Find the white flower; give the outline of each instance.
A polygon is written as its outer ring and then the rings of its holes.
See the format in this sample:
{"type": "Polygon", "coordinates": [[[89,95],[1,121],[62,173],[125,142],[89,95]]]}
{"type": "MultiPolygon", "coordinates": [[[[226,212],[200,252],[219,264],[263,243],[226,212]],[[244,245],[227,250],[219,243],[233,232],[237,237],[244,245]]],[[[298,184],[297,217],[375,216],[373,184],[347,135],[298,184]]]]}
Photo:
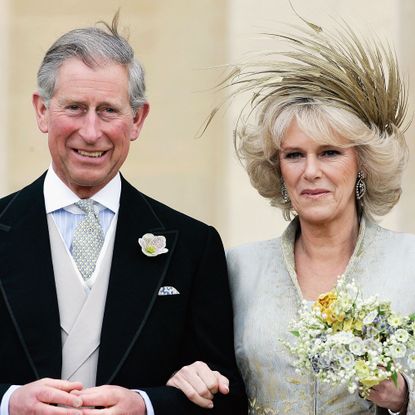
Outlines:
{"type": "Polygon", "coordinates": [[[345,347],[343,345],[339,344],[336,344],[332,347],[331,352],[332,356],[337,359],[339,359],[345,355],[347,351],[345,347]]]}
{"type": "Polygon", "coordinates": [[[394,359],[396,359],[404,357],[406,353],[406,346],[403,344],[397,343],[390,346],[389,351],[390,356],[394,359]]]}
{"type": "MultiPolygon", "coordinates": [[[[359,290],[354,280],[353,280],[347,284],[344,285],[343,292],[344,296],[354,300],[358,295],[359,294],[359,290]]],[[[343,276],[343,280],[344,282],[346,281],[343,276]]],[[[342,284],[339,285],[342,286],[342,284]]]]}
{"type": "Polygon", "coordinates": [[[166,246],[166,238],[163,236],[156,236],[151,233],[146,233],[143,237],[138,239],[138,242],[141,247],[142,252],[147,256],[152,257],[169,252],[166,246]]]}
{"type": "Polygon", "coordinates": [[[406,343],[407,342],[409,338],[409,334],[407,330],[401,329],[399,329],[395,331],[395,336],[398,341],[402,343],[406,343]]]}
{"type": "Polygon", "coordinates": [[[358,337],[354,337],[356,338],[349,344],[349,350],[355,355],[360,356],[364,354],[366,352],[364,343],[362,339],[358,337]]]}
{"type": "Polygon", "coordinates": [[[364,344],[367,351],[371,351],[379,353],[383,352],[382,351],[382,344],[377,340],[370,338],[364,340],[364,344]]]}
{"type": "Polygon", "coordinates": [[[354,340],[355,336],[350,332],[346,332],[342,331],[337,333],[332,336],[332,341],[341,344],[349,344],[354,340]]]}
{"type": "Polygon", "coordinates": [[[339,359],[339,363],[340,363],[342,367],[346,368],[350,368],[354,366],[355,360],[352,354],[351,353],[347,353],[339,359]]]}
{"type": "Polygon", "coordinates": [[[363,323],[367,325],[372,323],[378,314],[377,310],[372,310],[374,311],[369,312],[363,320],[363,323]]]}
{"type": "Polygon", "coordinates": [[[413,352],[409,354],[407,359],[408,365],[408,367],[412,370],[414,370],[415,368],[415,352],[413,352]]]}
{"type": "Polygon", "coordinates": [[[401,323],[402,325],[402,317],[396,314],[392,314],[387,320],[389,324],[393,327],[398,327],[401,323]]]}
{"type": "Polygon", "coordinates": [[[302,307],[299,311],[298,319],[290,324],[290,329],[296,337],[296,345],[285,343],[288,349],[296,358],[294,365],[302,374],[311,373],[322,382],[335,386],[344,384],[352,393],[358,387],[363,396],[367,396],[370,387],[397,372],[404,370],[411,376],[415,376],[415,324],[410,317],[397,314],[392,311],[390,302],[380,300],[376,295],[364,300],[354,281],[349,282],[344,278],[340,278],[335,288],[321,299],[319,307],[302,307]]]}
{"type": "Polygon", "coordinates": [[[369,338],[376,338],[378,336],[379,332],[379,331],[376,327],[372,326],[366,326],[366,337],[369,338]]]}

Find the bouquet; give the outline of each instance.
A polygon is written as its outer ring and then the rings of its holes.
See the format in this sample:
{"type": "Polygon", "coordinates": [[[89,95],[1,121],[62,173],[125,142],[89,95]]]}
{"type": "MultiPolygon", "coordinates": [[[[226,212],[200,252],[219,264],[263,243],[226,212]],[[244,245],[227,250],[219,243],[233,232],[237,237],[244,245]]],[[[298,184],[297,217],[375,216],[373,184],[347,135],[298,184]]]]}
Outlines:
{"type": "Polygon", "coordinates": [[[370,388],[389,378],[397,385],[398,372],[403,371],[412,376],[415,369],[415,315],[403,316],[392,311],[390,302],[379,300],[376,295],[364,300],[354,280],[348,281],[341,276],[336,286],[332,291],[321,295],[311,307],[306,303],[300,308],[298,320],[292,321],[289,326],[292,334],[298,338],[295,344],[283,342],[296,359],[294,365],[300,373],[312,373],[323,382],[334,385],[345,384],[351,394],[357,389],[364,398],[368,396],[370,388]]]}

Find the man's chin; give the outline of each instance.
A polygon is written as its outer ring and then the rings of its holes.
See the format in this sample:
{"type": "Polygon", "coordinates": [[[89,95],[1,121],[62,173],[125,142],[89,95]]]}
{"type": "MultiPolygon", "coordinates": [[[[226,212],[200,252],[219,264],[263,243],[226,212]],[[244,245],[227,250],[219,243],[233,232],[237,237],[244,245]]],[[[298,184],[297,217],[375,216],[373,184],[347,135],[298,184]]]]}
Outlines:
{"type": "Polygon", "coordinates": [[[67,183],[68,187],[77,195],[82,198],[90,197],[95,194],[105,186],[113,177],[108,177],[104,179],[102,178],[91,177],[87,178],[83,177],[76,180],[76,178],[69,183],[67,183]]]}

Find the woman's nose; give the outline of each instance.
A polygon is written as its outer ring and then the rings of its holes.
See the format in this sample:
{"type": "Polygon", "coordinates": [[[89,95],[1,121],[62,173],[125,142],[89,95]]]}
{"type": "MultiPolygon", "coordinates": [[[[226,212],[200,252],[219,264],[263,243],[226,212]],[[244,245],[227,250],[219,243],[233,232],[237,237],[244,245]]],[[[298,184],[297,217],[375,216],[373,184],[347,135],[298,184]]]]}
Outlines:
{"type": "Polygon", "coordinates": [[[321,169],[320,162],[316,156],[314,155],[308,155],[306,158],[305,162],[304,173],[304,178],[307,180],[312,181],[316,179],[321,177],[321,169]]]}

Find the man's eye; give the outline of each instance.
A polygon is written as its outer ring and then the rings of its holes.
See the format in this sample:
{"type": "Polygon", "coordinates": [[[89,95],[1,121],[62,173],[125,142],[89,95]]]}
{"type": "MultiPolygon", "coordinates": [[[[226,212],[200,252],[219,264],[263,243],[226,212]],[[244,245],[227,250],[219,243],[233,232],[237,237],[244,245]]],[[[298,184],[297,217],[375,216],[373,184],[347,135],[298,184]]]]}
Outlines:
{"type": "Polygon", "coordinates": [[[106,114],[114,114],[118,112],[113,108],[111,107],[106,107],[101,110],[101,111],[106,114]]]}
{"type": "Polygon", "coordinates": [[[68,104],[67,109],[71,111],[76,111],[80,109],[80,106],[78,105],[72,104],[74,105],[69,105],[68,104]]]}
{"type": "Polygon", "coordinates": [[[111,107],[103,107],[98,110],[98,113],[102,118],[106,119],[105,118],[111,119],[117,116],[118,112],[115,108],[111,107]]]}

